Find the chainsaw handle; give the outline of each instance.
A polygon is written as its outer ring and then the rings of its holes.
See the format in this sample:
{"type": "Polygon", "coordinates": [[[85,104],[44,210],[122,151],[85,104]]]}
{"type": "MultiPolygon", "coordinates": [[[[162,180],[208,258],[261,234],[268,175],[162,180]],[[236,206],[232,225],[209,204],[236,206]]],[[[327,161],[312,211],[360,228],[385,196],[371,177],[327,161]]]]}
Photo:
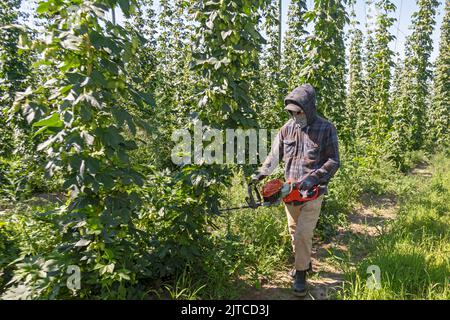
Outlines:
{"type": "Polygon", "coordinates": [[[317,199],[319,195],[320,188],[317,184],[315,187],[314,185],[312,189],[308,190],[308,195],[312,190],[313,194],[311,196],[303,197],[303,196],[300,192],[299,185],[301,184],[297,182],[294,183],[291,183],[291,190],[288,196],[286,196],[283,200],[287,203],[289,203],[293,201],[305,202],[317,199]]]}
{"type": "MultiPolygon", "coordinates": [[[[313,198],[318,196],[319,190],[319,185],[315,185],[315,186],[308,190],[308,194],[312,191],[314,192],[312,196],[304,199],[308,199],[313,198]]],[[[295,182],[291,184],[291,193],[294,189],[298,189],[300,192],[300,189],[299,188],[301,183],[299,182],[295,182]]]]}
{"type": "Polygon", "coordinates": [[[256,194],[257,201],[260,203],[261,203],[262,199],[261,195],[259,191],[256,183],[254,184],[253,185],[255,194],[256,194]]]}
{"type": "Polygon", "coordinates": [[[260,206],[261,202],[261,196],[257,187],[257,184],[254,182],[250,182],[247,187],[248,197],[247,195],[246,200],[250,208],[254,208],[254,209],[260,206]],[[257,203],[255,200],[255,195],[256,197],[257,203]]]}
{"type": "Polygon", "coordinates": [[[312,190],[314,192],[312,196],[310,197],[302,198],[305,200],[303,201],[308,201],[317,199],[319,194],[319,187],[317,184],[315,187],[314,185],[312,189],[308,191],[308,193],[312,190]]]}

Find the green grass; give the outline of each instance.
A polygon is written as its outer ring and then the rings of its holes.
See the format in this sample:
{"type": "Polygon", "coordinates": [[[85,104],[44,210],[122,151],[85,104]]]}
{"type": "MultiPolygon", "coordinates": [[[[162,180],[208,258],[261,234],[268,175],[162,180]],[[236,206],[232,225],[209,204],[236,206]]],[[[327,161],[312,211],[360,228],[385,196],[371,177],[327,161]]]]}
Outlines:
{"type": "MultiPolygon", "coordinates": [[[[365,259],[358,263],[355,269],[349,270],[346,275],[347,279],[343,292],[339,298],[346,299],[450,299],[450,202],[450,160],[441,155],[434,157],[431,168],[432,178],[421,176],[407,176],[398,181],[400,206],[397,218],[392,224],[389,232],[378,237],[366,244],[369,249],[369,253],[365,259]],[[366,271],[369,265],[379,266],[381,273],[381,289],[369,289],[366,281],[369,275],[366,271]]],[[[351,251],[359,250],[354,246],[351,251]]]]}

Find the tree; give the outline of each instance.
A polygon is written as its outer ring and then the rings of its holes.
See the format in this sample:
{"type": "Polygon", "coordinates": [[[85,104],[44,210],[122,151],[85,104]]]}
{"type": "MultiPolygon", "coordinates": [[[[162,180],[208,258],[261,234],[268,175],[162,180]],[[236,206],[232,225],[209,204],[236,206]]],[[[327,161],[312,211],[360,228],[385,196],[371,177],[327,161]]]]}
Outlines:
{"type": "Polygon", "coordinates": [[[356,16],[353,9],[352,14],[352,28],[350,31],[350,39],[349,74],[349,87],[346,105],[347,123],[345,127],[346,132],[345,135],[349,136],[355,145],[355,139],[362,136],[360,125],[366,116],[363,112],[365,108],[364,88],[363,69],[363,32],[358,28],[358,24],[355,18],[356,16]]]}
{"type": "Polygon", "coordinates": [[[284,96],[286,95],[286,79],[282,76],[281,65],[282,55],[281,48],[281,37],[280,28],[281,22],[279,15],[281,9],[279,0],[271,0],[264,13],[262,27],[266,35],[266,41],[265,45],[261,46],[261,52],[258,66],[254,69],[253,76],[255,81],[250,81],[251,91],[250,97],[252,101],[252,108],[258,111],[256,113],[259,126],[263,128],[277,128],[282,125],[283,115],[284,96]]]}
{"type": "Polygon", "coordinates": [[[31,53],[22,49],[25,38],[36,36],[19,25],[20,18],[27,23],[28,15],[20,12],[21,0],[8,0],[0,3],[0,183],[1,187],[0,194],[7,197],[11,201],[22,200],[28,197],[33,192],[45,192],[52,189],[52,185],[41,183],[45,172],[41,169],[42,159],[34,151],[38,140],[33,138],[33,134],[23,116],[13,110],[12,106],[16,93],[23,91],[29,85],[39,81],[39,76],[36,72],[32,72],[31,64],[37,58],[31,53]]]}
{"type": "Polygon", "coordinates": [[[345,60],[344,27],[349,20],[344,5],[348,1],[338,1],[332,0],[328,1],[314,0],[314,8],[303,15],[308,23],[314,21],[313,34],[307,37],[305,41],[304,51],[306,54],[303,66],[300,72],[300,78],[302,83],[309,83],[314,86],[317,92],[318,110],[326,117],[333,121],[336,125],[338,132],[341,132],[345,119],[345,104],[346,96],[345,77],[346,67],[345,60]]]}
{"type": "Polygon", "coordinates": [[[14,118],[7,112],[11,106],[16,92],[24,90],[29,82],[31,60],[29,55],[20,49],[21,41],[20,37],[21,31],[16,26],[20,15],[19,11],[21,0],[5,0],[0,3],[0,131],[0,156],[5,156],[10,155],[16,147],[24,144],[23,129],[21,125],[22,119],[16,117],[14,118]]]}
{"type": "Polygon", "coordinates": [[[135,56],[131,59],[128,67],[130,75],[133,75],[130,80],[134,80],[134,75],[137,75],[141,81],[134,84],[141,92],[145,92],[149,95],[153,96],[156,89],[157,83],[155,74],[155,70],[157,65],[156,48],[156,30],[155,13],[153,9],[153,0],[137,0],[136,8],[135,12],[130,12],[131,16],[126,23],[126,29],[130,31],[133,34],[138,34],[141,38],[141,44],[137,49],[135,56]]]}
{"type": "Polygon", "coordinates": [[[3,104],[11,103],[14,97],[15,92],[24,87],[24,81],[26,78],[28,70],[27,62],[24,58],[24,56],[19,54],[20,29],[11,26],[18,23],[19,11],[21,0],[5,0],[0,5],[0,73],[1,77],[0,90],[0,97],[3,104]]]}
{"type": "MultiPolygon", "coordinates": [[[[82,288],[78,294],[85,296],[95,296],[109,290],[110,297],[126,297],[130,283],[136,283],[136,278],[146,276],[148,261],[139,257],[145,256],[150,237],[137,229],[134,222],[142,204],[137,188],[143,185],[142,175],[130,163],[129,152],[137,148],[135,141],[127,138],[136,134],[137,127],[146,128],[142,121],[128,112],[127,108],[146,107],[151,103],[144,94],[135,88],[128,81],[127,65],[139,46],[139,37],[128,32],[122,27],[107,20],[105,13],[119,5],[127,18],[134,9],[135,1],[96,0],[72,1],[40,1],[36,11],[48,20],[45,40],[37,39],[24,45],[36,49],[43,57],[35,66],[44,65],[51,66],[44,82],[31,86],[17,96],[15,106],[20,107],[35,131],[35,135],[46,139],[36,148],[40,152],[45,151],[48,158],[46,168],[50,175],[60,171],[64,181],[63,188],[68,190],[69,201],[59,208],[54,222],[60,227],[60,246],[52,247],[44,257],[23,257],[25,263],[47,259],[46,266],[58,271],[56,276],[28,283],[32,295],[50,296],[67,295],[67,288],[60,289],[59,283],[65,283],[65,266],[74,264],[80,267],[86,283],[93,285],[82,288]]],[[[17,275],[13,284],[18,287],[24,279],[17,275]]]]}
{"type": "Polygon", "coordinates": [[[450,122],[450,80],[449,76],[450,64],[450,1],[446,0],[445,5],[445,16],[444,14],[441,30],[441,36],[439,50],[439,54],[436,61],[435,66],[433,86],[433,98],[429,114],[430,114],[429,128],[430,138],[430,144],[433,146],[444,149],[450,147],[450,138],[449,134],[450,122]]]}
{"type": "Polygon", "coordinates": [[[265,0],[253,1],[242,0],[235,2],[218,1],[198,2],[192,3],[191,7],[195,20],[199,25],[196,29],[197,41],[194,56],[193,68],[203,75],[205,79],[202,90],[199,94],[199,106],[198,115],[199,119],[214,127],[227,128],[250,127],[255,126],[255,111],[250,108],[250,101],[248,96],[250,80],[248,71],[255,70],[258,66],[256,62],[262,45],[265,41],[257,29],[260,16],[258,10],[264,7],[269,2],[265,0]]]}
{"type": "Polygon", "coordinates": [[[304,62],[304,41],[308,33],[306,30],[306,22],[303,15],[307,12],[306,0],[297,0],[295,1],[291,1],[289,8],[288,15],[287,29],[284,43],[283,62],[283,70],[284,76],[288,85],[288,89],[292,90],[293,89],[300,84],[300,71],[304,62]]]}
{"type": "Polygon", "coordinates": [[[376,50],[375,46],[375,28],[373,22],[374,18],[372,11],[374,0],[366,0],[366,5],[369,9],[366,16],[367,21],[366,26],[367,32],[366,41],[364,47],[363,63],[364,69],[364,94],[365,102],[361,112],[363,115],[358,125],[361,139],[367,147],[370,143],[370,130],[372,123],[372,118],[370,115],[372,114],[371,105],[374,100],[374,89],[375,84],[373,75],[376,73],[376,61],[375,54],[376,50]]]}
{"type": "Polygon", "coordinates": [[[403,152],[408,151],[417,150],[422,147],[424,140],[424,136],[427,125],[427,116],[430,92],[430,82],[432,74],[431,69],[431,64],[429,60],[433,47],[433,42],[431,36],[434,28],[436,11],[439,2],[435,0],[418,0],[417,3],[419,10],[412,15],[412,33],[407,39],[405,51],[404,80],[402,90],[399,94],[402,98],[399,105],[396,106],[397,110],[393,130],[405,130],[402,126],[407,125],[409,128],[407,133],[396,136],[401,140],[393,142],[402,145],[403,152]]]}
{"type": "Polygon", "coordinates": [[[410,137],[411,135],[412,125],[408,122],[408,118],[402,113],[406,111],[400,107],[408,104],[409,99],[408,90],[409,83],[407,78],[408,76],[408,72],[405,68],[405,62],[399,59],[396,63],[391,96],[392,114],[392,120],[393,124],[390,133],[388,144],[390,144],[390,149],[389,156],[395,163],[400,170],[404,170],[405,153],[408,149],[407,145],[408,141],[405,137],[410,137]]]}
{"type": "Polygon", "coordinates": [[[369,107],[370,113],[365,115],[371,119],[370,130],[369,129],[372,148],[369,149],[374,159],[378,159],[380,154],[385,153],[385,151],[382,147],[389,133],[389,129],[391,113],[390,102],[389,98],[391,78],[391,69],[394,65],[393,60],[394,53],[390,50],[389,45],[394,38],[389,31],[396,19],[389,16],[396,8],[394,4],[388,0],[380,0],[376,2],[377,13],[376,22],[374,48],[373,59],[375,68],[369,76],[373,85],[370,89],[372,92],[372,100],[366,101],[369,107]]]}

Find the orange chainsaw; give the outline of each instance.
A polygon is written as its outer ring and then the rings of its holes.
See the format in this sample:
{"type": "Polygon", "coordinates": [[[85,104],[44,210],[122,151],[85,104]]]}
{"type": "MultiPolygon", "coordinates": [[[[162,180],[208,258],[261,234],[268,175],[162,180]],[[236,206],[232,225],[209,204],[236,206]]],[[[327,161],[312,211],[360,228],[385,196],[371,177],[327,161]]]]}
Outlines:
{"type": "Polygon", "coordinates": [[[288,204],[301,204],[305,202],[317,199],[319,195],[319,186],[315,186],[307,191],[298,190],[301,182],[291,182],[293,181],[284,182],[278,178],[267,182],[262,186],[260,194],[256,183],[251,182],[247,187],[247,191],[248,195],[245,199],[248,205],[221,209],[218,211],[229,211],[250,208],[255,209],[261,206],[267,207],[277,205],[281,203],[281,201],[288,204]]]}

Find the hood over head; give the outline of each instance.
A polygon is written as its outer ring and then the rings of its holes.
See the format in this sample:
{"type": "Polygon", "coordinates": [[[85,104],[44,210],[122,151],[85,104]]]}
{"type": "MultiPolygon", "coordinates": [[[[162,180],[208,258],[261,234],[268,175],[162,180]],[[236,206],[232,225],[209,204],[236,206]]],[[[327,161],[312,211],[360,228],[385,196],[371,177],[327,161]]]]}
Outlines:
{"type": "MultiPolygon", "coordinates": [[[[309,84],[305,84],[294,89],[291,93],[286,96],[285,101],[285,107],[292,103],[301,107],[305,113],[307,120],[308,125],[312,124],[317,118],[316,103],[316,95],[315,90],[313,86],[309,84]]],[[[288,111],[290,109],[284,108],[288,111]]]]}

